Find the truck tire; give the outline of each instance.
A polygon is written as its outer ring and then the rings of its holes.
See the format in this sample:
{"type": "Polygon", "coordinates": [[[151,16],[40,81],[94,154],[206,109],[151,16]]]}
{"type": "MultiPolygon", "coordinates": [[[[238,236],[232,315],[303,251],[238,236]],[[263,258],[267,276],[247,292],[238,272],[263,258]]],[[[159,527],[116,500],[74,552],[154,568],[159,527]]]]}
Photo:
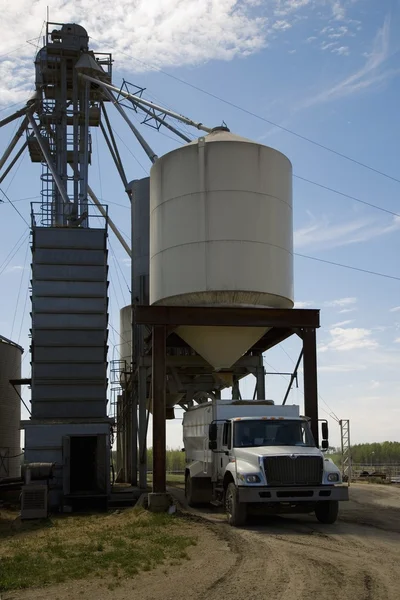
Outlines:
{"type": "Polygon", "coordinates": [[[338,501],[325,501],[323,502],[318,502],[315,509],[315,515],[319,522],[326,524],[332,524],[336,522],[338,515],[339,504],[338,501]]]}
{"type": "Polygon", "coordinates": [[[230,483],[227,488],[225,495],[225,508],[229,524],[235,527],[239,527],[245,525],[247,518],[247,509],[246,504],[239,502],[238,496],[237,489],[234,483],[230,483]]]}
{"type": "Polygon", "coordinates": [[[190,475],[191,474],[187,474],[185,480],[185,495],[187,503],[190,507],[195,507],[199,506],[200,503],[196,496],[195,486],[193,485],[193,481],[190,475]]]}

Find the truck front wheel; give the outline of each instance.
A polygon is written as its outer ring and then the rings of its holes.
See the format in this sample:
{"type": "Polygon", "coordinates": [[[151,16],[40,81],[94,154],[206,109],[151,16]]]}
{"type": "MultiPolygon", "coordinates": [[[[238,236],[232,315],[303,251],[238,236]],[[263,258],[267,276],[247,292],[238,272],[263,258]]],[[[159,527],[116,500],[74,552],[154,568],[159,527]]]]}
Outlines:
{"type": "Polygon", "coordinates": [[[338,515],[339,504],[338,501],[325,501],[323,502],[318,502],[315,509],[315,515],[319,522],[326,524],[332,524],[336,522],[338,515]]]}
{"type": "Polygon", "coordinates": [[[247,509],[246,504],[239,502],[238,496],[237,489],[234,483],[230,483],[227,488],[225,495],[225,508],[227,515],[229,524],[233,526],[238,527],[242,526],[246,523],[247,515],[247,509]]]}

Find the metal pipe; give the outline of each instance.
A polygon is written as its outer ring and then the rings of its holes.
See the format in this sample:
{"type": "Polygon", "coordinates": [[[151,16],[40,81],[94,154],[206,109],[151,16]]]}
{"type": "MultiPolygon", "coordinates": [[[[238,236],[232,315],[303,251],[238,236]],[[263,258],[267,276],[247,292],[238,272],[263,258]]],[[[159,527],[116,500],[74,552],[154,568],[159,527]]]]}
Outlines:
{"type": "Polygon", "coordinates": [[[116,167],[123,183],[125,190],[127,190],[128,186],[128,182],[121,164],[119,162],[112,144],[105,129],[103,124],[100,121],[100,128],[102,132],[107,145],[116,167]]]}
{"type": "Polygon", "coordinates": [[[11,115],[10,115],[1,121],[0,122],[0,128],[17,119],[20,117],[25,115],[27,111],[27,107],[26,106],[21,109],[20,109],[11,115]]]}
{"type": "Polygon", "coordinates": [[[26,148],[28,144],[28,143],[26,140],[7,168],[1,176],[0,179],[0,185],[18,160],[26,148]]]}
{"type": "Polygon", "coordinates": [[[140,105],[140,104],[159,110],[172,117],[186,124],[194,127],[200,130],[210,133],[213,129],[203,125],[175,112],[160,106],[154,103],[137,96],[124,91],[112,85],[89,76],[88,75],[80,74],[81,77],[99,85],[105,89],[112,90],[129,99],[132,99],[140,105]]]}
{"type": "Polygon", "coordinates": [[[28,120],[34,132],[39,145],[47,164],[55,182],[65,205],[70,205],[71,203],[66,190],[60,177],[54,165],[45,143],[45,141],[41,134],[32,114],[27,113],[28,120]]]}
{"type": "Polygon", "coordinates": [[[127,99],[132,103],[132,105],[137,107],[144,112],[149,115],[161,124],[185,141],[189,143],[192,142],[192,139],[186,136],[163,119],[143,106],[134,101],[131,97],[127,99]]]}
{"type": "Polygon", "coordinates": [[[109,99],[115,106],[118,111],[124,119],[136,137],[152,163],[155,163],[158,157],[155,153],[151,148],[144,138],[130,120],[123,109],[120,105],[117,100],[109,90],[105,88],[104,92],[109,99]]]}
{"type": "Polygon", "coordinates": [[[4,153],[0,161],[0,171],[4,165],[14,148],[17,144],[20,138],[26,129],[28,122],[28,116],[26,116],[21,123],[18,129],[4,153]]]}
{"type": "Polygon", "coordinates": [[[292,374],[291,373],[291,377],[282,405],[285,405],[290,392],[294,381],[297,377],[297,372],[301,361],[303,357],[303,349],[302,349],[299,356],[298,360],[295,366],[295,368],[292,374]]]}
{"type": "MultiPolygon", "coordinates": [[[[128,187],[128,183],[123,166],[121,158],[119,152],[112,129],[104,103],[101,103],[101,108],[104,115],[109,134],[115,155],[118,161],[120,168],[120,175],[126,190],[128,187]]],[[[100,125],[102,126],[101,120],[100,125]]],[[[104,131],[103,134],[104,136],[104,131]]]]}
{"type": "Polygon", "coordinates": [[[104,208],[101,204],[93,191],[88,184],[88,193],[91,198],[99,210],[102,215],[107,221],[108,225],[122,245],[125,250],[128,254],[131,259],[132,257],[132,253],[130,247],[122,236],[118,229],[114,223],[108,215],[104,208]]]}

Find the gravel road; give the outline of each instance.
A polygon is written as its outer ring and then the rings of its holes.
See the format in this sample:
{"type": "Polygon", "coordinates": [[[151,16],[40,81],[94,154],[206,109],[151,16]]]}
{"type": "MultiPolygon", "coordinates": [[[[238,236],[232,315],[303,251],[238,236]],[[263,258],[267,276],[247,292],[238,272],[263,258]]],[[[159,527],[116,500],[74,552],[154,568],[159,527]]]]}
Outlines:
{"type": "MultiPolygon", "coordinates": [[[[191,559],[178,566],[161,567],[149,573],[142,573],[111,592],[98,580],[72,582],[40,590],[30,590],[6,595],[4,600],[75,600],[79,598],[90,600],[233,600],[333,600],[337,598],[355,600],[400,600],[400,486],[360,485],[350,487],[351,502],[342,504],[339,522],[330,526],[319,524],[313,516],[279,517],[252,521],[244,529],[235,529],[228,526],[223,515],[210,509],[192,510],[182,521],[182,528],[197,537],[198,543],[188,551],[191,559]]],[[[172,493],[184,504],[183,491],[175,488],[172,493]]]]}

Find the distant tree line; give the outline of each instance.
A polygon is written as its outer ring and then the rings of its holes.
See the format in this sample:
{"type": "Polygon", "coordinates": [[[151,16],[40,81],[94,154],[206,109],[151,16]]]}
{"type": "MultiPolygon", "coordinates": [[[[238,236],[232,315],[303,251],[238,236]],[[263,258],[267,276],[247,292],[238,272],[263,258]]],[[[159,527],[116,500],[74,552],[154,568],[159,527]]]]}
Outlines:
{"type": "MultiPolygon", "coordinates": [[[[380,443],[373,443],[357,444],[351,447],[351,452],[352,462],[356,464],[368,465],[391,464],[400,464],[400,442],[392,442],[387,441],[380,443]]],[[[341,456],[340,448],[330,448],[328,452],[329,456],[336,463],[340,462],[341,456]]]]}
{"type": "MultiPolygon", "coordinates": [[[[168,449],[166,457],[167,472],[185,471],[185,453],[180,450],[168,449]]],[[[148,469],[151,470],[152,468],[153,453],[153,449],[149,448],[147,452],[147,459],[148,469]]],[[[116,451],[113,451],[112,453],[114,465],[116,464],[116,451]]]]}

